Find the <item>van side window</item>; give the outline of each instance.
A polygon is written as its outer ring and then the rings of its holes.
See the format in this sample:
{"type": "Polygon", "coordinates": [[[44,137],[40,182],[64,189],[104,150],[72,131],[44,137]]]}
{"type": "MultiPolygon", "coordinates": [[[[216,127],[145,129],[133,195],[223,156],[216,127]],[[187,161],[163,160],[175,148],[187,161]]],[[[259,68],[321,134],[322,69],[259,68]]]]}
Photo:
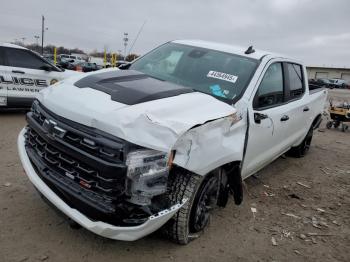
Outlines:
{"type": "Polygon", "coordinates": [[[41,69],[42,66],[47,65],[44,61],[37,57],[29,51],[15,48],[5,48],[6,55],[8,62],[8,66],[24,68],[33,69],[41,69]]]}
{"type": "Polygon", "coordinates": [[[289,99],[292,100],[301,97],[305,91],[303,81],[302,69],[300,65],[289,63],[286,64],[287,68],[289,83],[289,99]]]}
{"type": "Polygon", "coordinates": [[[0,48],[0,66],[6,66],[5,63],[4,50],[1,46],[0,48]]]}
{"type": "Polygon", "coordinates": [[[260,84],[257,92],[254,99],[254,108],[259,108],[272,107],[276,105],[280,104],[284,102],[284,91],[283,74],[282,63],[274,63],[269,66],[264,75],[263,79],[260,84]]]}

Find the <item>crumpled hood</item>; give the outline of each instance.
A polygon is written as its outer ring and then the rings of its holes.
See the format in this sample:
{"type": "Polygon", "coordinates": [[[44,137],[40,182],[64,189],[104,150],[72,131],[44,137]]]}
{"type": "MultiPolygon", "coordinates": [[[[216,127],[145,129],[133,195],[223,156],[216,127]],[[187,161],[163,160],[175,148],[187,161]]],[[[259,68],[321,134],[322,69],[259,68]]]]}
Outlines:
{"type": "Polygon", "coordinates": [[[182,94],[132,105],[128,105],[111,100],[111,95],[91,88],[79,88],[73,84],[82,77],[81,76],[68,79],[51,86],[43,90],[38,94],[37,98],[46,108],[63,117],[90,127],[96,128],[141,146],[169,152],[181,136],[192,127],[200,125],[212,120],[222,118],[234,114],[236,111],[232,106],[220,101],[209,95],[197,92],[182,94]]]}

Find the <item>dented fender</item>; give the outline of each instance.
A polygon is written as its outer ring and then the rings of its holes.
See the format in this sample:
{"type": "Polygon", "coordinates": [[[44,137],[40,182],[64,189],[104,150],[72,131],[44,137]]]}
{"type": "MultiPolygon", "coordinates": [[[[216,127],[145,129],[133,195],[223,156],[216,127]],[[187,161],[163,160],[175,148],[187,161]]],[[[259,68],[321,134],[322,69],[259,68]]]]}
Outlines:
{"type": "Polygon", "coordinates": [[[176,152],[174,162],[175,164],[200,175],[204,175],[222,165],[236,161],[241,161],[243,157],[246,128],[246,121],[242,119],[233,125],[231,117],[224,117],[204,124],[189,130],[179,138],[173,148],[176,152]]]}

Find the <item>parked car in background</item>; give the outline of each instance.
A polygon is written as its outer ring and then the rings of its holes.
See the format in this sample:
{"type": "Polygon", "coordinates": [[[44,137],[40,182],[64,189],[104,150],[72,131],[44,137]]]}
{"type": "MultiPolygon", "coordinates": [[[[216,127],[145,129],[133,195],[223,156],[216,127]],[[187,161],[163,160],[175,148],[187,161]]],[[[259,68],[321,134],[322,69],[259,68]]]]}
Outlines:
{"type": "Polygon", "coordinates": [[[332,78],[334,79],[329,79],[329,80],[333,85],[336,88],[340,88],[345,89],[343,88],[348,88],[348,82],[346,80],[342,79],[332,78]]]}
{"type": "Polygon", "coordinates": [[[0,107],[30,107],[35,96],[42,89],[61,80],[77,74],[76,72],[62,70],[45,59],[28,49],[17,45],[4,43],[5,44],[0,44],[0,107]]]}
{"type": "Polygon", "coordinates": [[[90,72],[95,71],[101,69],[94,63],[86,62],[76,61],[75,62],[71,62],[67,64],[67,69],[82,72],[90,72]]]}
{"type": "Polygon", "coordinates": [[[333,89],[334,88],[334,84],[328,79],[324,78],[320,78],[316,79],[316,84],[323,86],[327,88],[333,89]]]}
{"type": "Polygon", "coordinates": [[[79,62],[79,61],[81,62],[85,60],[81,57],[74,55],[61,54],[57,56],[61,59],[63,59],[67,61],[71,61],[73,60],[75,62],[79,62]]]}
{"type": "Polygon", "coordinates": [[[54,55],[52,54],[44,54],[43,57],[45,59],[51,63],[54,64],[54,55]]]}
{"type": "Polygon", "coordinates": [[[86,62],[81,62],[77,64],[77,65],[81,67],[83,73],[84,72],[88,72],[95,71],[100,69],[97,65],[96,63],[86,62]]]}
{"type": "Polygon", "coordinates": [[[108,238],[131,241],[145,236],[164,226],[164,232],[177,243],[186,244],[196,235],[200,235],[209,223],[211,214],[217,206],[224,207],[232,194],[236,205],[241,204],[243,197],[243,180],[254,174],[286,152],[293,157],[302,157],[308,152],[314,131],[320,124],[327,92],[323,87],[309,91],[306,67],[302,62],[273,53],[215,43],[200,41],[185,40],[166,43],[120,69],[106,69],[68,80],[40,92],[27,118],[28,126],[20,132],[18,140],[19,153],[25,172],[38,191],[54,205],[74,221],[91,231],[108,238]]]}

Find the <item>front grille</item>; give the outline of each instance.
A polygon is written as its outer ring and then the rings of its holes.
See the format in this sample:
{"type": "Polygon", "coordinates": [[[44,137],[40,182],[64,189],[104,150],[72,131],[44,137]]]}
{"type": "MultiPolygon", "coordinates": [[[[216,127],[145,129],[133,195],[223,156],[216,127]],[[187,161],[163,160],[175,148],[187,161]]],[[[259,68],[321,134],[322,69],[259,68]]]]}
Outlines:
{"type": "Polygon", "coordinates": [[[29,127],[26,135],[27,145],[31,147],[36,155],[40,157],[41,159],[50,170],[60,175],[71,179],[86,189],[88,189],[101,194],[112,197],[119,194],[122,189],[121,187],[125,181],[121,177],[113,178],[105,178],[93,167],[65,153],[46,142],[40,135],[31,128],[29,127]]]}
{"type": "MultiPolygon", "coordinates": [[[[86,132],[81,131],[76,129],[72,131],[70,128],[69,124],[61,123],[63,129],[65,127],[65,136],[61,137],[63,141],[73,145],[73,146],[91,154],[99,158],[109,161],[114,161],[118,160],[121,162],[124,162],[123,145],[122,141],[113,141],[109,139],[104,138],[103,136],[99,137],[96,136],[96,133],[90,131],[86,132]]],[[[33,117],[41,126],[45,126],[49,119],[52,121],[54,117],[44,110],[42,106],[36,105],[33,111],[33,117]]],[[[78,125],[79,129],[86,130],[87,128],[74,122],[74,125],[78,125]]],[[[57,121],[56,118],[54,121],[57,121]]]]}
{"type": "Polygon", "coordinates": [[[74,123],[74,125],[67,120],[58,117],[36,103],[34,110],[27,115],[28,127],[26,134],[26,145],[28,154],[30,158],[40,159],[41,163],[49,170],[51,175],[54,174],[61,178],[68,179],[83,189],[83,192],[92,192],[99,197],[116,200],[120,196],[124,194],[125,190],[126,168],[124,158],[124,146],[123,141],[116,139],[111,139],[103,136],[96,131],[92,130],[87,130],[87,127],[74,123]]]}

